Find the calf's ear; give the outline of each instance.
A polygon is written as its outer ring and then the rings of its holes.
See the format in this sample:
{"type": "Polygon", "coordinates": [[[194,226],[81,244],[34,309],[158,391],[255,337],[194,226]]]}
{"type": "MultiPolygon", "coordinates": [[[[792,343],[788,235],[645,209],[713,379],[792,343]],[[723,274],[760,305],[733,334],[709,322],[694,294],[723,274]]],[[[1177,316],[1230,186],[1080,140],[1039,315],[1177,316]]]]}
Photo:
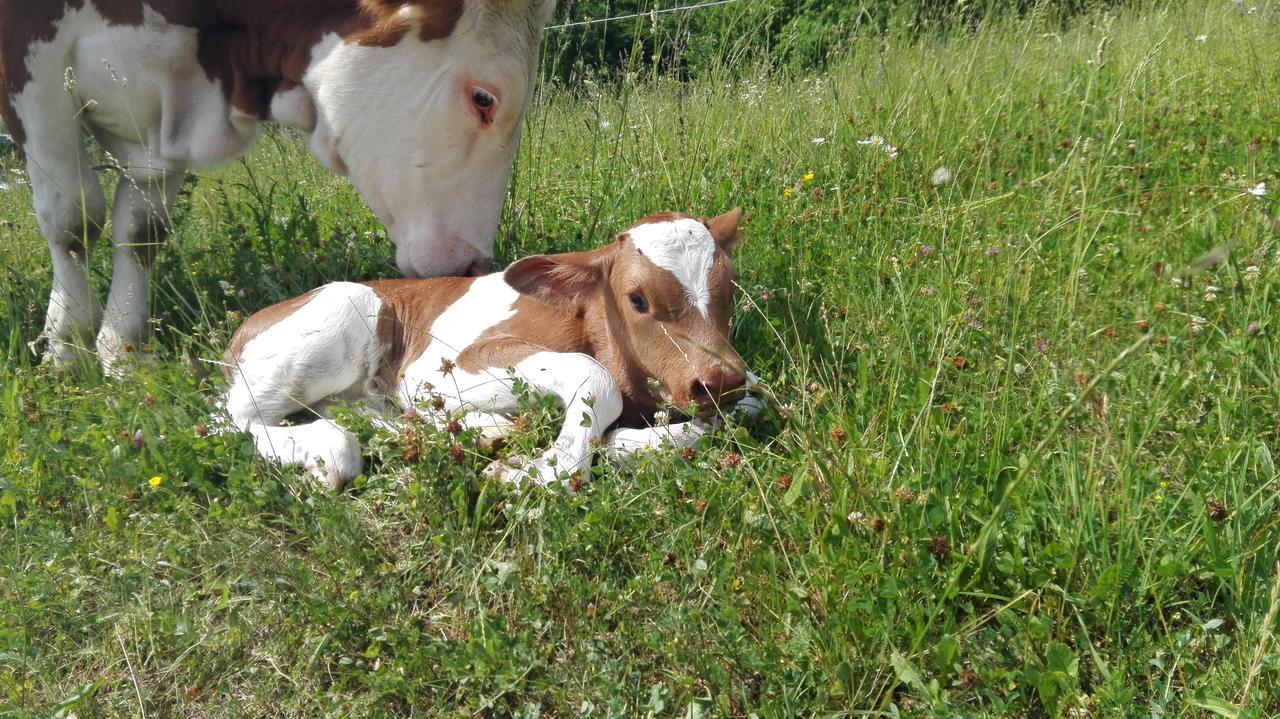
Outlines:
{"type": "Polygon", "coordinates": [[[739,207],[706,221],[705,224],[720,248],[729,253],[741,238],[742,234],[739,228],[742,216],[742,209],[739,207]]]}
{"type": "Polygon", "coordinates": [[[601,269],[595,261],[595,253],[568,253],[554,256],[540,255],[523,258],[510,265],[504,272],[504,281],[519,293],[550,304],[575,304],[585,299],[599,287],[602,278],[601,269]]]}

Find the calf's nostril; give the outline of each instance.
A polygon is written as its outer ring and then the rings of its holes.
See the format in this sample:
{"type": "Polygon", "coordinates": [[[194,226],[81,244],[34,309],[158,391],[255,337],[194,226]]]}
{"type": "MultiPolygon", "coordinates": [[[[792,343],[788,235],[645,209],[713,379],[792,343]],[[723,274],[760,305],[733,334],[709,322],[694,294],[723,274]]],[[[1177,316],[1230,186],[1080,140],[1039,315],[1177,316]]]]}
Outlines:
{"type": "Polygon", "coordinates": [[[714,401],[742,387],[745,383],[745,377],[740,373],[721,368],[717,368],[696,380],[692,384],[691,393],[695,400],[704,404],[714,401]]]}
{"type": "Polygon", "coordinates": [[[746,381],[745,375],[741,373],[730,370],[721,372],[722,377],[719,389],[719,394],[724,395],[739,389],[745,385],[746,381]]]}

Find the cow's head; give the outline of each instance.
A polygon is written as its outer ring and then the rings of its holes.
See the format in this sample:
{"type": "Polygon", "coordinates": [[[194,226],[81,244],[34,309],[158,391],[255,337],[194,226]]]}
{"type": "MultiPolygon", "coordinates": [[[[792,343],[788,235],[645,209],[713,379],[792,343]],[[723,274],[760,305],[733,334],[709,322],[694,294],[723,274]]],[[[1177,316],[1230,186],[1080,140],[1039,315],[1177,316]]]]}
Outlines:
{"type": "Polygon", "coordinates": [[[333,171],[346,175],[389,230],[400,270],[408,277],[474,273],[487,267],[523,118],[531,96],[542,28],[555,5],[555,0],[361,0],[370,25],[355,32],[329,34],[314,50],[302,83],[314,105],[313,153],[333,171]]]}
{"type": "Polygon", "coordinates": [[[665,402],[679,409],[691,407],[702,414],[737,399],[745,380],[745,364],[728,340],[735,274],[730,252],[740,236],[741,210],[737,209],[707,221],[676,214],[651,215],[606,246],[598,251],[526,258],[512,264],[504,273],[508,283],[523,294],[554,303],[572,303],[584,307],[589,334],[597,336],[608,350],[597,357],[617,378],[629,400],[646,412],[665,402]]]}

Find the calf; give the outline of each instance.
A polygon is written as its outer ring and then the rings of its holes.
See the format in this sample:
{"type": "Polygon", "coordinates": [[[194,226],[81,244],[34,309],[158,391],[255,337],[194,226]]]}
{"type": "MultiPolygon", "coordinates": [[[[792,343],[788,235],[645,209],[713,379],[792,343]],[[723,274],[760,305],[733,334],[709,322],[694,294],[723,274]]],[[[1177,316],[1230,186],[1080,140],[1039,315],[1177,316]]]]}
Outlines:
{"type": "MultiPolygon", "coordinates": [[[[516,382],[560,399],[567,417],[554,445],[536,459],[498,466],[500,477],[544,483],[590,468],[593,448],[617,419],[648,420],[662,404],[706,415],[739,398],[746,378],[743,362],[728,340],[734,272],[730,252],[739,235],[740,209],[706,221],[672,213],[649,216],[598,250],[523,258],[501,272],[477,278],[460,277],[330,284],[266,309],[250,317],[235,335],[226,357],[231,384],[226,405],[235,426],[252,434],[259,453],[280,463],[302,465],[334,487],[362,471],[362,457],[355,437],[323,416],[324,403],[334,399],[386,401],[430,415],[433,407],[469,426],[499,434],[513,423],[504,414],[517,410],[516,382]],[[323,417],[309,424],[281,425],[287,416],[306,409],[323,417]]],[[[680,425],[614,432],[605,444],[614,452],[666,442],[685,445],[705,433],[711,424],[698,419],[680,425]]]]}

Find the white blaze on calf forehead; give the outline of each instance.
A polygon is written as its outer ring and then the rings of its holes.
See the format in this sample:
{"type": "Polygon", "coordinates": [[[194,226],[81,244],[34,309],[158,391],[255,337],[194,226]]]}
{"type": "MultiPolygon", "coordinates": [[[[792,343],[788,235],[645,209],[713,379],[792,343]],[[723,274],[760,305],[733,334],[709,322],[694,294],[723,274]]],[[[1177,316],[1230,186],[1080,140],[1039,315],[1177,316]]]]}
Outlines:
{"type": "Polygon", "coordinates": [[[707,316],[710,300],[710,273],[714,263],[717,247],[713,237],[705,225],[691,218],[682,218],[674,220],[643,224],[630,229],[628,233],[636,249],[655,265],[673,274],[685,289],[688,299],[703,317],[707,316]]]}

